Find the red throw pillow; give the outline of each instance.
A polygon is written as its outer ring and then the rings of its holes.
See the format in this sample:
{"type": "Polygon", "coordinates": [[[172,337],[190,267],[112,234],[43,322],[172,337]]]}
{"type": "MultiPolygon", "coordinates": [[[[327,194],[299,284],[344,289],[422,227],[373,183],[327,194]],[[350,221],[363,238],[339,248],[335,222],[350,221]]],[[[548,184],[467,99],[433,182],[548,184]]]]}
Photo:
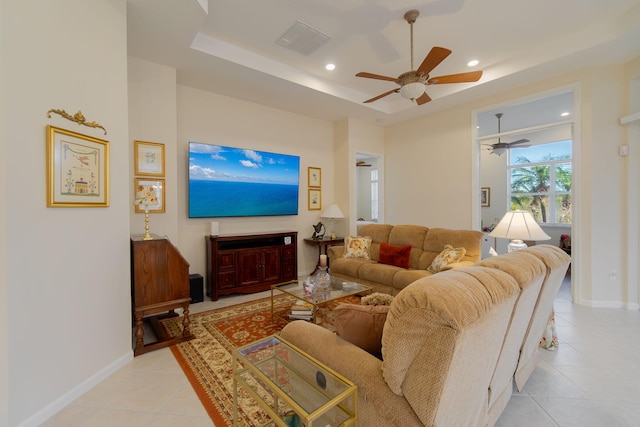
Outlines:
{"type": "Polygon", "coordinates": [[[399,246],[392,245],[382,242],[380,245],[380,250],[377,262],[379,263],[397,266],[403,268],[409,268],[409,264],[411,248],[411,245],[399,246]]]}

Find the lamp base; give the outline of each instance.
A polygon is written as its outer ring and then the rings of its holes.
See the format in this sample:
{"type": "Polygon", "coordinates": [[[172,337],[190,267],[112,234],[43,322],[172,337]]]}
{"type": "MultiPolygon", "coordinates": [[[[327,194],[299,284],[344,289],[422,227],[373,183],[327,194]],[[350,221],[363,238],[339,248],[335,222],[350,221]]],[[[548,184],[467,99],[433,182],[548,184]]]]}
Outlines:
{"type": "Polygon", "coordinates": [[[509,253],[526,248],[529,246],[521,240],[513,239],[508,245],[508,251],[509,253]]]}

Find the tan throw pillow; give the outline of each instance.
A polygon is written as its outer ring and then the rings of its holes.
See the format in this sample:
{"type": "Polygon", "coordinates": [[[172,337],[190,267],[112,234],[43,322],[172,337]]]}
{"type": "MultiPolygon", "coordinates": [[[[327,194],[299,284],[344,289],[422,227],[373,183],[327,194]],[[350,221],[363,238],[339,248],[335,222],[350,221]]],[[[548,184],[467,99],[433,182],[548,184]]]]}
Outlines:
{"type": "Polygon", "coordinates": [[[349,342],[359,347],[373,355],[381,359],[382,335],[384,325],[389,308],[387,305],[367,305],[347,304],[343,303],[334,309],[334,321],[337,335],[349,342]]]}
{"type": "Polygon", "coordinates": [[[431,265],[428,267],[428,271],[435,273],[442,271],[447,265],[457,262],[461,261],[464,256],[466,252],[466,249],[461,247],[459,248],[455,248],[447,243],[444,248],[433,261],[431,265]]]}
{"type": "Polygon", "coordinates": [[[372,240],[370,237],[352,236],[346,236],[344,240],[345,244],[344,258],[359,258],[370,259],[370,255],[369,251],[371,244],[372,240]]]}

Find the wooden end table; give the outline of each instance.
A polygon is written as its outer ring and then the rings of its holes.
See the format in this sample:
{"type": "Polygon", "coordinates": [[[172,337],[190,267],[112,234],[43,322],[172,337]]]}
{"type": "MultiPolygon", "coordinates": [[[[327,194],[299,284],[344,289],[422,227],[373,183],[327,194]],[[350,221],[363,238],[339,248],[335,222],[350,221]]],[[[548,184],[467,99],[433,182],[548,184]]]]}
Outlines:
{"type": "MultiPolygon", "coordinates": [[[[329,238],[316,239],[310,238],[305,238],[304,240],[307,244],[318,247],[318,261],[316,266],[311,275],[315,274],[318,270],[320,266],[320,259],[324,249],[324,254],[327,255],[328,247],[336,245],[344,244],[344,237],[336,237],[335,239],[329,238]]],[[[328,268],[330,266],[327,264],[328,268]]]]}

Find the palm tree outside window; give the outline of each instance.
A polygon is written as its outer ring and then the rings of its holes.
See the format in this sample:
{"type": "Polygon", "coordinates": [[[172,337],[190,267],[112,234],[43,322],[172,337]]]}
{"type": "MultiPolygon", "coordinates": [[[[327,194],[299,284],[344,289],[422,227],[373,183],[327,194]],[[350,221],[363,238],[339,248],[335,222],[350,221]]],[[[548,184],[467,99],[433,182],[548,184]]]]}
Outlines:
{"type": "Polygon", "coordinates": [[[511,209],[529,210],[538,223],[549,224],[572,224],[571,209],[572,162],[571,153],[571,140],[535,145],[525,148],[512,148],[509,153],[509,164],[508,169],[511,209]]]}

